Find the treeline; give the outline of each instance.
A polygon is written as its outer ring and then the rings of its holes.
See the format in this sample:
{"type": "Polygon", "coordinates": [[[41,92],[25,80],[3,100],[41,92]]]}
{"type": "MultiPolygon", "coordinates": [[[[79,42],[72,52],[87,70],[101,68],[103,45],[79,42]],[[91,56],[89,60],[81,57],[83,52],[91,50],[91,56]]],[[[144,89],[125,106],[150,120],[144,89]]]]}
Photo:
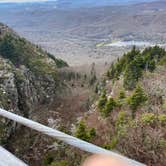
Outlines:
{"type": "Polygon", "coordinates": [[[58,59],[57,59],[52,55],[44,51],[38,46],[32,44],[23,38],[18,37],[11,34],[6,34],[5,36],[0,39],[0,55],[7,59],[9,59],[15,66],[19,68],[21,65],[25,65],[28,68],[33,72],[37,74],[46,74],[56,76],[56,73],[55,68],[59,68],[63,67],[68,66],[68,64],[62,60],[58,59]],[[51,59],[52,61],[52,62],[50,61],[51,59]]]}
{"type": "Polygon", "coordinates": [[[138,81],[142,76],[143,75],[143,71],[148,71],[153,72],[158,64],[163,64],[166,60],[166,51],[158,46],[154,46],[154,47],[145,48],[142,52],[134,47],[133,48],[131,51],[123,55],[122,58],[118,59],[115,63],[112,64],[110,68],[107,72],[107,77],[110,79],[117,80],[119,79],[122,74],[124,78],[123,83],[124,88],[127,89],[131,90],[136,87],[136,85],[138,81]]]}
{"type": "Polygon", "coordinates": [[[138,108],[144,104],[148,99],[148,97],[141,86],[140,85],[136,85],[138,86],[136,87],[131,95],[132,96],[126,96],[125,91],[120,91],[119,95],[116,99],[112,97],[110,97],[108,98],[105,91],[104,90],[101,96],[100,96],[98,101],[98,105],[97,105],[99,110],[100,110],[102,116],[104,117],[108,117],[110,113],[116,109],[120,109],[125,105],[130,107],[133,119],[135,116],[135,114],[138,108]]]}
{"type": "MultiPolygon", "coordinates": [[[[142,52],[134,47],[133,46],[132,50],[125,54],[113,64],[107,72],[107,76],[110,80],[106,79],[107,83],[99,92],[100,95],[96,106],[97,110],[102,114],[103,119],[109,127],[106,131],[107,131],[106,138],[110,135],[110,140],[105,139],[106,143],[102,146],[107,149],[115,149],[124,154],[130,157],[139,161],[144,162],[148,165],[165,165],[166,161],[165,159],[166,139],[166,111],[166,101],[165,94],[164,94],[157,90],[160,89],[164,92],[165,88],[164,83],[158,84],[162,79],[160,76],[164,77],[164,73],[166,64],[166,51],[158,46],[155,46],[144,49],[142,52]],[[158,66],[158,70],[152,74],[148,74],[148,72],[153,72],[158,66]],[[159,78],[157,82],[155,78],[159,78]],[[146,79],[146,82],[142,81],[142,80],[146,79]],[[150,91],[153,90],[153,93],[150,91]],[[147,74],[143,73],[147,72],[147,74]]],[[[100,130],[96,130],[97,136],[99,131],[100,130]]]]}

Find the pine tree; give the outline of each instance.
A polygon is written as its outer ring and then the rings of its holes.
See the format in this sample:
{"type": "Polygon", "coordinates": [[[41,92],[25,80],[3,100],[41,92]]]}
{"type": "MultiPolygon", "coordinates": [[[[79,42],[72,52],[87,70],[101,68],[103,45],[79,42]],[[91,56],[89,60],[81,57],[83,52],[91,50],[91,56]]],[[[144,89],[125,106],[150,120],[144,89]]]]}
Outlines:
{"type": "Polygon", "coordinates": [[[151,73],[152,72],[155,70],[156,66],[155,60],[151,60],[148,64],[148,69],[151,73]]]}
{"type": "Polygon", "coordinates": [[[134,60],[135,57],[140,54],[140,52],[137,48],[136,50],[136,46],[133,46],[132,50],[125,55],[126,57],[126,63],[129,63],[134,60]]]}
{"type": "Polygon", "coordinates": [[[116,72],[115,65],[112,63],[110,68],[107,72],[107,77],[111,79],[113,79],[115,76],[116,72]]]}
{"type": "Polygon", "coordinates": [[[88,128],[82,120],[77,127],[75,134],[76,137],[86,141],[91,141],[91,139],[92,139],[96,136],[96,132],[95,128],[92,128],[88,129],[88,128]]]}
{"type": "Polygon", "coordinates": [[[98,103],[98,107],[101,111],[103,109],[107,101],[107,99],[106,94],[105,89],[99,99],[98,103]]]}
{"type": "Polygon", "coordinates": [[[126,96],[124,91],[122,89],[119,94],[119,98],[120,100],[125,98],[126,96]]]}
{"type": "Polygon", "coordinates": [[[146,94],[145,94],[143,89],[138,85],[135,90],[132,96],[131,96],[129,100],[129,104],[132,110],[135,110],[133,111],[137,110],[138,107],[147,101],[147,99],[148,99],[146,94]]]}
{"type": "Polygon", "coordinates": [[[96,136],[96,132],[95,128],[93,128],[89,130],[89,137],[92,138],[96,136]]]}
{"type": "Polygon", "coordinates": [[[90,77],[89,84],[92,85],[96,82],[97,79],[95,67],[95,63],[93,63],[92,66],[90,73],[90,77]]]}
{"type": "Polygon", "coordinates": [[[86,126],[84,122],[82,121],[81,121],[78,126],[75,134],[77,138],[79,138],[83,140],[88,141],[88,135],[86,130],[86,126]]]}
{"type": "Polygon", "coordinates": [[[117,105],[114,99],[111,97],[107,102],[104,109],[102,111],[103,114],[106,118],[108,115],[116,106],[117,105]]]}
{"type": "Polygon", "coordinates": [[[140,77],[142,77],[142,76],[144,65],[143,59],[139,56],[137,56],[137,58],[131,62],[131,63],[127,65],[126,70],[124,76],[124,87],[127,89],[133,90],[131,89],[135,88],[136,85],[140,77]]]}

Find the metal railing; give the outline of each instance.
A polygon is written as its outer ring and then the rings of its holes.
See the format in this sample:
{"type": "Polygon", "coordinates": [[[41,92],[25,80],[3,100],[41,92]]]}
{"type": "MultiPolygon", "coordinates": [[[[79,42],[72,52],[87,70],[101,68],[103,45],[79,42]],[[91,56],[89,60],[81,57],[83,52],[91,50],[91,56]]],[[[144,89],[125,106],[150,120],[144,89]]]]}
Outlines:
{"type": "MultiPolygon", "coordinates": [[[[145,165],[141,163],[134,160],[128,158],[112,151],[107,150],[95,145],[79,139],[75,137],[68,135],[62,132],[43,125],[41,124],[28,119],[15,114],[0,108],[0,116],[7,118],[25,126],[30,128],[47,135],[62,141],[70,145],[78,148],[84,151],[89,152],[95,154],[106,154],[128,162],[130,166],[145,166],[145,165]]],[[[0,152],[0,159],[2,158],[2,154],[0,152]]],[[[16,165],[9,165],[12,166],[18,166],[16,165]]],[[[0,161],[1,163],[1,159],[0,161]]]]}

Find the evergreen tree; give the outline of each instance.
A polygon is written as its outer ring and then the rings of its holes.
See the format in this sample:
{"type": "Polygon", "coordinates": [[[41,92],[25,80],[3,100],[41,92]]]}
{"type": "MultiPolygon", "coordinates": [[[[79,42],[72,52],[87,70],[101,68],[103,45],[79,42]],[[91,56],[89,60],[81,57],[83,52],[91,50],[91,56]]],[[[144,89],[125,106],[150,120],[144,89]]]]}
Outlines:
{"type": "Polygon", "coordinates": [[[91,128],[93,129],[90,129],[89,134],[90,138],[92,138],[96,136],[96,132],[95,128],[91,128]]]}
{"type": "Polygon", "coordinates": [[[111,79],[113,79],[115,75],[116,72],[114,64],[112,63],[110,68],[107,72],[107,77],[111,79]]]}
{"type": "Polygon", "coordinates": [[[148,64],[148,69],[151,73],[152,72],[155,70],[156,66],[155,60],[151,60],[148,64]]]}
{"type": "Polygon", "coordinates": [[[136,46],[133,46],[132,50],[125,55],[126,61],[126,63],[129,63],[134,60],[135,57],[140,54],[140,51],[136,49],[136,46]]]}
{"type": "Polygon", "coordinates": [[[75,134],[76,137],[86,141],[89,141],[96,136],[96,130],[94,128],[88,129],[84,122],[82,120],[77,127],[75,134]]]}
{"type": "Polygon", "coordinates": [[[144,70],[148,70],[152,72],[155,70],[156,66],[156,64],[160,62],[161,65],[161,59],[163,59],[165,61],[163,57],[166,56],[166,53],[164,49],[157,46],[146,48],[142,53],[134,46],[131,51],[123,55],[123,57],[117,60],[116,63],[112,64],[110,68],[107,73],[107,77],[111,79],[115,80],[119,79],[120,75],[123,74],[124,74],[124,87],[131,90],[135,87],[139,79],[140,77],[141,79],[144,70]]]}
{"type": "Polygon", "coordinates": [[[89,138],[86,130],[86,126],[84,122],[82,121],[81,121],[78,126],[75,134],[77,138],[79,138],[83,140],[88,141],[89,138]]]}
{"type": "Polygon", "coordinates": [[[99,84],[97,83],[95,87],[95,93],[97,94],[99,90],[99,84]]]}
{"type": "Polygon", "coordinates": [[[143,59],[139,56],[134,60],[128,65],[127,64],[126,70],[124,76],[124,87],[127,89],[133,90],[131,89],[135,88],[136,85],[140,77],[142,77],[142,74],[144,66],[143,59]]]}
{"type": "Polygon", "coordinates": [[[116,106],[117,105],[114,99],[111,97],[107,102],[104,109],[102,111],[103,114],[106,118],[109,114],[116,106]]]}
{"type": "Polygon", "coordinates": [[[146,94],[145,94],[143,89],[138,85],[135,90],[133,94],[129,99],[129,104],[131,108],[133,111],[137,110],[138,107],[142,104],[146,102],[147,100],[148,99],[146,94]]]}
{"type": "Polygon", "coordinates": [[[122,89],[119,94],[119,98],[120,100],[125,98],[126,96],[124,91],[122,89]]]}
{"type": "Polygon", "coordinates": [[[99,99],[98,103],[98,107],[101,111],[103,109],[107,101],[106,93],[105,89],[99,99]]]}
{"type": "Polygon", "coordinates": [[[92,85],[96,82],[97,79],[95,67],[95,63],[93,63],[92,66],[90,74],[90,77],[89,84],[92,85]]]}
{"type": "Polygon", "coordinates": [[[2,39],[4,40],[0,41],[0,54],[4,57],[10,59],[13,63],[18,65],[22,62],[24,49],[25,41],[23,39],[19,39],[15,38],[11,35],[7,35],[2,39]]]}

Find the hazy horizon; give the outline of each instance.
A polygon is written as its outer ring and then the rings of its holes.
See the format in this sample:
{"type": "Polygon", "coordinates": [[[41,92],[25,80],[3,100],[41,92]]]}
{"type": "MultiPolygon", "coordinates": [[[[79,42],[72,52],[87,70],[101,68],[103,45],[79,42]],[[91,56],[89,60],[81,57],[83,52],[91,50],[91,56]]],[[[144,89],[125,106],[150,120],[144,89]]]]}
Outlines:
{"type": "Polygon", "coordinates": [[[42,2],[53,2],[62,3],[66,5],[66,4],[70,5],[68,4],[84,5],[87,4],[91,4],[96,3],[94,4],[103,5],[101,4],[108,5],[106,4],[111,5],[121,4],[130,3],[136,3],[147,2],[158,1],[156,0],[104,0],[100,1],[96,0],[75,0],[77,1],[73,0],[0,0],[0,3],[26,3],[31,2],[29,3],[42,2]]]}

